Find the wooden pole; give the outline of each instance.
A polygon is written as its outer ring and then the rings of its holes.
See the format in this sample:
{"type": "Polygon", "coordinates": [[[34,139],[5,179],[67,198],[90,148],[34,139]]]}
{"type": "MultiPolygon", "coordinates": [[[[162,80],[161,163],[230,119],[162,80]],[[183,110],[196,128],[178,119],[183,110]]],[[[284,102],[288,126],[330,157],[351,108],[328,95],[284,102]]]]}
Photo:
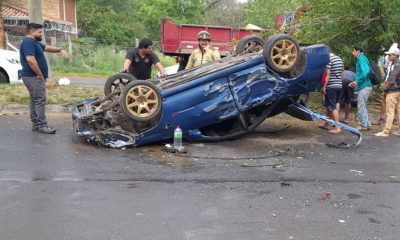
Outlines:
{"type": "MultiPolygon", "coordinates": [[[[29,22],[32,23],[44,24],[42,12],[42,0],[28,0],[28,6],[29,22]]],[[[52,74],[51,67],[47,56],[46,54],[46,59],[48,64],[49,76],[53,75],[52,74]]],[[[43,32],[42,44],[46,44],[46,41],[44,27],[43,32]]]]}
{"type": "Polygon", "coordinates": [[[5,43],[4,26],[2,12],[2,2],[4,1],[0,0],[0,49],[4,49],[5,47],[5,43]]]}
{"type": "Polygon", "coordinates": [[[40,0],[28,0],[28,4],[29,20],[30,23],[34,23],[43,24],[42,7],[42,1],[40,0]]]}

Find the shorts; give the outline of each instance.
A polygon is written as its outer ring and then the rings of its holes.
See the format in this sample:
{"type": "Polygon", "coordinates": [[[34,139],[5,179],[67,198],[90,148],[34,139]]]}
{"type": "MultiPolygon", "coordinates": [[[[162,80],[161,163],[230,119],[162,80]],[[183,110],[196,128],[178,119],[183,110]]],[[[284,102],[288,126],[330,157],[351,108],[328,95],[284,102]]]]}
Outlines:
{"type": "Polygon", "coordinates": [[[332,111],[336,109],[336,104],[340,103],[340,102],[342,95],[342,89],[340,88],[328,88],[326,89],[325,100],[325,105],[328,111],[332,112],[332,111]]]}

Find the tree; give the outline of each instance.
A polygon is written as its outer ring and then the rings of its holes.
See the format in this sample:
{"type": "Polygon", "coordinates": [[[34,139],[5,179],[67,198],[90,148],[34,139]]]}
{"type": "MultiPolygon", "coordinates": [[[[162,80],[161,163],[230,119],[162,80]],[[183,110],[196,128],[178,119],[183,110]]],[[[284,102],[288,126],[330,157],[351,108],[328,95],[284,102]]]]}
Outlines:
{"type": "Polygon", "coordinates": [[[400,26],[399,20],[400,10],[400,6],[396,1],[388,0],[360,0],[356,1],[344,0],[330,1],[332,0],[309,0],[312,9],[304,15],[301,21],[301,30],[298,36],[302,42],[313,43],[322,43],[327,44],[336,52],[344,58],[347,64],[351,63],[352,59],[351,54],[352,47],[356,45],[362,46],[365,50],[367,55],[373,59],[383,54],[383,49],[387,49],[394,42],[399,42],[400,26]]]}
{"type": "Polygon", "coordinates": [[[135,0],[136,17],[137,15],[146,27],[150,34],[150,37],[154,40],[159,40],[160,22],[160,18],[171,17],[175,23],[179,23],[204,24],[204,9],[209,0],[157,0],[147,1],[135,0]]]}
{"type": "Polygon", "coordinates": [[[305,1],[299,0],[282,0],[278,2],[274,0],[249,0],[245,6],[245,13],[244,18],[247,23],[251,23],[263,28],[269,29],[273,29],[275,25],[275,19],[276,15],[281,15],[288,11],[293,11],[305,1]]]}
{"type": "Polygon", "coordinates": [[[239,27],[244,26],[244,3],[240,3],[235,0],[217,0],[219,1],[214,1],[208,4],[205,10],[205,23],[209,25],[228,26],[235,27],[239,27]]]}
{"type": "Polygon", "coordinates": [[[78,0],[77,4],[78,22],[78,26],[85,36],[94,37],[98,40],[104,43],[131,44],[134,38],[138,38],[149,37],[154,40],[159,40],[160,22],[160,18],[171,17],[175,23],[188,23],[199,24],[204,23],[204,8],[209,0],[154,0],[150,1],[136,0],[78,0]]]}
{"type": "Polygon", "coordinates": [[[109,44],[117,44],[121,46],[128,47],[133,46],[136,38],[148,37],[148,34],[144,26],[135,14],[133,7],[132,1],[128,0],[115,1],[97,0],[80,0],[77,5],[78,21],[78,26],[84,36],[93,37],[100,43],[109,44]]]}

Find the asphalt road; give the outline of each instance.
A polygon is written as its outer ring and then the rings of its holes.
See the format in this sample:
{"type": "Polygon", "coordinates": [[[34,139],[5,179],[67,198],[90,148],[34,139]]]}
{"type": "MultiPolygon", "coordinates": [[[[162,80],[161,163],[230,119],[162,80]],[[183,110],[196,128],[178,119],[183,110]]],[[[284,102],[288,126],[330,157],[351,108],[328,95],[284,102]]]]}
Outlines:
{"type": "Polygon", "coordinates": [[[372,136],[378,129],[365,134],[363,143],[356,149],[338,149],[326,147],[325,142],[349,141],[354,138],[350,134],[331,135],[316,127],[317,123],[307,123],[288,117],[279,117],[264,123],[256,132],[233,141],[214,143],[184,143],[189,153],[182,155],[169,154],[161,151],[163,144],[158,144],[129,149],[106,149],[90,145],[73,134],[70,114],[48,114],[49,121],[60,131],[55,135],[45,135],[30,131],[30,124],[26,114],[18,115],[0,115],[0,239],[31,240],[131,239],[150,240],[162,239],[207,240],[235,239],[240,240],[321,239],[356,240],[375,239],[396,240],[400,238],[400,173],[400,137],[378,138],[372,136]],[[286,130],[270,133],[288,126],[292,126],[286,130]]]}

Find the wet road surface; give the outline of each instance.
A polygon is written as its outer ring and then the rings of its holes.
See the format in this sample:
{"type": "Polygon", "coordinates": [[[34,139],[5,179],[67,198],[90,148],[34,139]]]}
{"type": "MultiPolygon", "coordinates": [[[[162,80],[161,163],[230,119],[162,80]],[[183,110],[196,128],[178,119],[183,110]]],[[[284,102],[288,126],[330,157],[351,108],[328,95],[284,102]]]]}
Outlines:
{"type": "Polygon", "coordinates": [[[317,123],[307,123],[290,117],[270,119],[258,128],[256,132],[233,141],[214,143],[197,143],[185,144],[188,154],[176,155],[162,151],[163,144],[159,144],[123,150],[101,148],[87,143],[73,134],[70,114],[48,114],[49,122],[59,130],[56,135],[44,135],[31,131],[27,114],[17,115],[0,115],[0,239],[152,239],[264,239],[399,239],[400,233],[400,153],[400,138],[396,136],[382,139],[372,136],[378,129],[365,133],[364,140],[358,148],[349,150],[326,147],[325,142],[351,141],[355,138],[349,134],[331,135],[316,127],[317,123]],[[276,133],[269,132],[292,126],[276,133]]]}

